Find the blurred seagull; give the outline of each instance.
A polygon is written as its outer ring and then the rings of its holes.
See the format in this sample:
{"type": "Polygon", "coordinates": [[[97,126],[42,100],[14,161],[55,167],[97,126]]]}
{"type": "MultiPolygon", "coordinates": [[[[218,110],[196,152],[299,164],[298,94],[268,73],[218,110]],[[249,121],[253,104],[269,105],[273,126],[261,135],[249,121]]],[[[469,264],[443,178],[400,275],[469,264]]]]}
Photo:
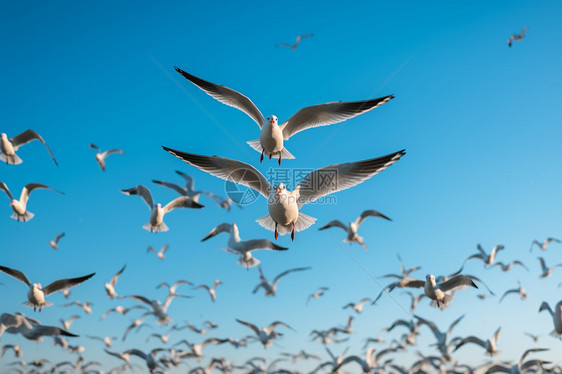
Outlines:
{"type": "Polygon", "coordinates": [[[62,305],[64,307],[69,307],[74,305],[78,306],[83,309],[85,313],[89,314],[93,313],[92,312],[91,306],[94,304],[89,301],[87,301],[83,303],[79,301],[75,301],[70,303],[62,305]]]}
{"type": "Polygon", "coordinates": [[[154,205],[153,199],[150,191],[147,187],[140,185],[135,187],[120,191],[127,195],[140,195],[151,210],[150,221],[144,225],[143,228],[151,232],[164,232],[170,230],[163,221],[164,215],[177,208],[202,208],[203,206],[197,203],[187,196],[183,196],[175,199],[163,207],[160,203],[154,205]]]}
{"type": "Polygon", "coordinates": [[[539,309],[539,313],[545,310],[549,312],[553,320],[554,329],[551,333],[552,336],[562,338],[562,300],[555,305],[554,312],[551,308],[547,302],[543,301],[539,309]]]}
{"type": "Polygon", "coordinates": [[[40,313],[43,307],[47,307],[52,305],[52,303],[45,301],[45,297],[55,292],[74,287],[85,281],[95,275],[94,273],[81,277],[66,279],[62,279],[54,282],[43,288],[40,283],[34,283],[32,284],[24,273],[11,268],[0,266],[0,271],[18,280],[28,286],[29,290],[27,294],[28,302],[24,302],[23,305],[34,308],[34,312],[38,306],[40,313]]]}
{"type": "Polygon", "coordinates": [[[211,232],[200,241],[205,241],[221,233],[228,233],[229,237],[227,245],[229,247],[223,250],[232,254],[239,255],[238,264],[247,268],[255,267],[260,264],[260,261],[253,256],[251,252],[255,250],[277,250],[275,251],[287,250],[288,248],[279,246],[269,240],[263,239],[259,239],[244,241],[241,240],[238,227],[235,223],[222,223],[211,230],[211,232]]]}
{"type": "Polygon", "coordinates": [[[378,217],[383,218],[389,221],[393,221],[391,219],[379,212],[375,210],[366,210],[354,221],[350,222],[348,226],[344,225],[341,221],[337,220],[330,221],[329,223],[319,229],[319,230],[323,230],[328,228],[337,227],[343,229],[347,233],[347,237],[343,242],[350,243],[357,243],[363,246],[368,253],[368,248],[364,242],[363,237],[359,236],[357,232],[359,227],[366,217],[378,217]]]}
{"type": "Polygon", "coordinates": [[[28,183],[22,190],[19,200],[14,199],[11,193],[6,184],[0,181],[0,189],[4,190],[11,202],[9,205],[11,206],[14,212],[11,216],[11,218],[16,220],[25,222],[31,220],[34,216],[34,214],[26,210],[27,203],[33,190],[38,189],[49,189],[60,194],[65,194],[48,186],[43,184],[35,183],[28,183]]]}
{"type": "Polygon", "coordinates": [[[281,273],[272,281],[267,280],[263,274],[262,269],[261,271],[261,266],[258,266],[259,275],[261,282],[253,289],[253,294],[257,293],[259,289],[263,287],[265,292],[265,296],[275,296],[278,283],[283,277],[293,272],[301,271],[310,269],[310,267],[296,268],[285,271],[281,273]]]}
{"type": "Polygon", "coordinates": [[[456,343],[459,339],[451,339],[449,342],[449,337],[452,332],[454,328],[464,317],[464,315],[455,320],[449,327],[446,332],[442,332],[437,328],[436,324],[432,322],[422,318],[416,315],[414,315],[418,320],[420,327],[423,323],[430,328],[436,339],[436,345],[441,354],[445,360],[449,361],[451,360],[450,351],[452,345],[456,343]]]}
{"type": "Polygon", "coordinates": [[[54,240],[49,241],[49,245],[55,250],[59,249],[58,248],[58,243],[61,238],[65,236],[65,234],[64,232],[57,235],[54,240]]]}
{"type": "Polygon", "coordinates": [[[342,309],[351,308],[356,311],[359,315],[362,311],[365,303],[368,302],[373,301],[369,298],[365,298],[361,300],[356,304],[351,302],[344,306],[343,307],[342,309]]]}
{"type": "Polygon", "coordinates": [[[520,295],[521,300],[523,300],[527,299],[528,295],[523,287],[519,281],[518,280],[519,287],[517,288],[507,290],[502,296],[499,301],[501,304],[501,302],[508,294],[515,293],[520,295]]]}
{"type": "Polygon", "coordinates": [[[0,338],[4,332],[20,334],[30,341],[41,342],[43,336],[56,336],[61,335],[71,337],[78,337],[75,335],[58,327],[42,325],[39,321],[29,318],[22,314],[14,314],[4,313],[0,315],[0,338]]]}
{"type": "Polygon", "coordinates": [[[78,315],[74,315],[67,319],[66,321],[62,319],[60,321],[62,325],[65,330],[70,330],[70,328],[73,322],[77,319],[82,318],[78,315]]]}
{"type": "Polygon", "coordinates": [[[158,258],[162,260],[166,259],[165,258],[165,253],[169,247],[169,245],[167,244],[161,247],[161,248],[158,252],[151,246],[148,247],[147,252],[147,253],[151,252],[155,253],[158,258]]]}
{"type": "Polygon", "coordinates": [[[109,283],[105,283],[104,287],[109,298],[112,299],[118,296],[115,290],[115,287],[119,277],[122,274],[126,267],[126,265],[125,265],[114,275],[109,283]]]}
{"type": "Polygon", "coordinates": [[[212,287],[210,287],[206,285],[203,284],[193,288],[196,289],[205,289],[209,294],[213,302],[217,301],[216,300],[216,290],[217,286],[223,284],[220,280],[215,280],[212,287]]]}
{"type": "Polygon", "coordinates": [[[327,287],[319,287],[314,293],[309,295],[307,299],[306,305],[309,305],[309,303],[311,300],[312,299],[317,299],[324,295],[325,291],[329,290],[329,288],[327,287]]]}
{"type": "Polygon", "coordinates": [[[101,319],[105,319],[110,313],[116,313],[125,315],[131,311],[137,309],[148,310],[146,307],[142,306],[135,306],[128,308],[126,308],[122,306],[118,306],[115,308],[110,309],[103,315],[102,315],[101,319]]]}
{"type": "Polygon", "coordinates": [[[239,161],[215,156],[211,157],[192,154],[173,150],[169,148],[162,147],[167,151],[182,160],[216,177],[238,183],[255,190],[268,199],[268,206],[269,214],[257,220],[258,224],[270,231],[274,231],[276,240],[280,235],[291,233],[291,239],[294,240],[295,232],[302,231],[314,224],[315,218],[305,215],[299,211],[306,203],[313,202],[326,195],[350,188],[371,178],[397,161],[405,154],[404,150],[377,158],[361,161],[328,166],[309,173],[293,191],[288,191],[285,184],[281,183],[274,189],[267,179],[256,169],[250,165],[239,161]],[[328,172],[335,177],[329,182],[322,182],[320,176],[328,172]],[[306,187],[301,189],[301,185],[306,187]]]}
{"type": "Polygon", "coordinates": [[[493,264],[490,268],[496,266],[500,266],[502,271],[505,272],[510,270],[514,265],[518,265],[529,271],[529,270],[525,264],[518,260],[514,260],[507,264],[505,264],[499,261],[493,264]]]}
{"type": "Polygon", "coordinates": [[[128,336],[129,332],[136,328],[137,332],[143,327],[152,327],[143,323],[146,316],[150,314],[150,312],[147,312],[137,319],[133,320],[131,324],[126,329],[122,338],[122,341],[125,341],[126,337],[128,336]]]}
{"type": "Polygon", "coordinates": [[[421,295],[416,296],[411,292],[409,291],[407,291],[404,293],[411,297],[411,305],[410,309],[413,313],[417,308],[417,305],[422,298],[425,297],[426,297],[424,293],[420,294],[421,295]]]}
{"type": "Polygon", "coordinates": [[[172,301],[175,297],[190,298],[187,296],[176,294],[169,294],[166,298],[163,304],[158,300],[150,300],[144,296],[138,295],[132,295],[122,297],[124,298],[129,298],[143,303],[147,305],[152,308],[152,312],[148,312],[148,314],[152,314],[157,317],[157,323],[161,325],[166,325],[173,321],[172,317],[167,314],[167,310],[172,301]]]}
{"type": "Polygon", "coordinates": [[[11,164],[15,165],[20,164],[23,162],[20,157],[15,154],[19,147],[28,143],[34,140],[40,141],[47,149],[51,157],[57,166],[59,166],[53,154],[47,144],[39,134],[32,129],[28,129],[20,134],[10,139],[9,140],[5,133],[0,133],[0,160],[6,162],[6,164],[11,164]]]}
{"type": "Polygon", "coordinates": [[[287,43],[283,42],[277,44],[276,47],[280,46],[284,46],[289,48],[292,50],[296,50],[302,39],[310,37],[314,36],[313,35],[312,33],[308,33],[310,34],[306,34],[297,36],[294,46],[287,43]]]}
{"type": "Polygon", "coordinates": [[[552,273],[556,267],[562,267],[562,263],[558,264],[555,265],[551,267],[547,267],[547,266],[543,257],[537,257],[537,259],[539,259],[542,271],[542,273],[540,276],[540,278],[545,278],[550,277],[552,273]]]}
{"type": "Polygon", "coordinates": [[[556,238],[552,238],[552,237],[544,240],[542,243],[536,240],[533,240],[533,241],[530,248],[530,253],[533,249],[533,248],[535,245],[539,247],[539,249],[543,250],[543,251],[547,250],[548,247],[550,243],[554,242],[555,243],[562,243],[562,241],[556,238]]]}
{"type": "Polygon", "coordinates": [[[273,115],[265,119],[260,111],[249,98],[236,91],[221,85],[215,84],[196,77],[175,66],[176,71],[213,98],[227,105],[242,111],[252,118],[260,128],[260,139],[247,142],[252,148],[261,153],[260,162],[262,162],[265,155],[278,157],[280,166],[282,158],[293,160],[294,156],[284,147],[284,141],[299,132],[310,128],[329,125],[341,122],[367,112],[381,105],[395,97],[391,95],[369,100],[353,102],[343,102],[339,101],[306,107],[301,109],[284,123],[279,126],[277,117],[273,115]]]}
{"type": "Polygon", "coordinates": [[[535,342],[539,342],[538,341],[540,337],[539,335],[536,335],[526,332],[524,334],[529,337],[535,342]]]}
{"type": "MultiPolygon", "coordinates": [[[[485,266],[490,265],[494,263],[497,252],[506,248],[502,245],[498,245],[494,246],[489,254],[486,253],[480,244],[478,244],[477,247],[478,253],[474,254],[470,256],[464,261],[463,266],[470,260],[473,259],[479,259],[483,262],[485,266]]],[[[460,272],[461,270],[462,272],[462,266],[461,268],[460,272]]]]}
{"type": "Polygon", "coordinates": [[[292,330],[294,330],[290,326],[280,321],[276,321],[272,323],[267,327],[263,328],[259,328],[255,325],[238,319],[236,319],[237,322],[246,326],[252,330],[258,338],[262,345],[266,348],[272,345],[274,340],[281,334],[274,330],[278,326],[283,326],[292,330]]]}
{"type": "Polygon", "coordinates": [[[511,47],[513,41],[521,41],[525,36],[525,31],[529,28],[525,26],[526,27],[523,27],[520,34],[512,34],[508,40],[508,46],[511,47]]]}
{"type": "Polygon", "coordinates": [[[17,357],[21,357],[23,354],[20,346],[18,345],[13,345],[9,344],[11,345],[4,345],[1,350],[0,353],[0,357],[3,357],[6,351],[10,349],[12,350],[16,358],[17,357]]]}
{"type": "Polygon", "coordinates": [[[174,284],[170,286],[168,283],[164,282],[159,284],[156,288],[158,289],[162,287],[166,287],[168,290],[169,295],[174,294],[175,294],[175,292],[179,286],[184,284],[188,285],[192,285],[192,283],[186,280],[179,280],[174,283],[174,284]]]}
{"type": "Polygon", "coordinates": [[[536,348],[534,349],[529,349],[524,352],[517,364],[513,365],[509,363],[505,362],[494,364],[487,369],[486,373],[509,373],[513,374],[528,373],[536,372],[536,370],[531,369],[541,369],[537,372],[542,372],[542,365],[550,363],[550,362],[537,359],[530,360],[524,361],[526,357],[529,353],[547,351],[550,349],[540,348],[536,348]]]}
{"type": "Polygon", "coordinates": [[[108,336],[104,337],[92,336],[86,335],[87,338],[94,340],[98,340],[104,343],[107,348],[111,348],[113,340],[115,340],[118,338],[116,337],[112,337],[108,336]]]}
{"type": "Polygon", "coordinates": [[[97,150],[97,152],[95,158],[103,172],[106,168],[105,159],[106,157],[112,154],[124,154],[124,151],[121,149],[111,149],[104,152],[101,152],[100,148],[95,145],[92,143],[88,144],[90,148],[97,150]]]}
{"type": "Polygon", "coordinates": [[[496,349],[497,343],[501,329],[501,327],[499,327],[494,334],[492,338],[485,341],[479,338],[474,336],[470,336],[463,339],[456,345],[454,351],[456,351],[462,346],[468,343],[476,344],[480,346],[486,350],[486,354],[492,356],[493,356],[501,352],[496,349]]]}

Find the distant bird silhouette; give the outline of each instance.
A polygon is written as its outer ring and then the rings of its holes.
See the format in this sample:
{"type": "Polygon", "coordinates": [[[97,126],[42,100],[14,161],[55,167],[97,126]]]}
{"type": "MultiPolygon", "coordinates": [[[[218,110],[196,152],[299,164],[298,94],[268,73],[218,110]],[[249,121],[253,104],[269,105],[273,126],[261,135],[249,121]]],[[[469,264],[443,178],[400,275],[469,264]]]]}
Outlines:
{"type": "Polygon", "coordinates": [[[282,42],[277,44],[276,47],[280,46],[284,46],[289,48],[292,50],[296,50],[302,39],[310,37],[311,37],[314,35],[311,33],[303,35],[301,35],[297,36],[294,46],[287,43],[282,42]]]}
{"type": "Polygon", "coordinates": [[[523,27],[520,34],[512,34],[508,40],[508,46],[510,47],[512,46],[512,42],[517,41],[521,41],[525,36],[525,31],[529,28],[525,26],[526,27],[523,27]]]}

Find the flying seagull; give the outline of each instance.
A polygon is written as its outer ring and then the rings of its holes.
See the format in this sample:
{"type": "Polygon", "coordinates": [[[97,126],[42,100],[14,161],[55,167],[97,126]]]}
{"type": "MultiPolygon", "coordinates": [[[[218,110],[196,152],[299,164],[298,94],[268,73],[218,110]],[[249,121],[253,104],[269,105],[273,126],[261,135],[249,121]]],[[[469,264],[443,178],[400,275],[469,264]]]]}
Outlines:
{"type": "Polygon", "coordinates": [[[167,151],[182,160],[214,176],[240,184],[253,189],[268,199],[268,206],[269,214],[257,220],[258,224],[270,231],[274,231],[276,240],[280,235],[291,233],[291,239],[294,240],[295,232],[302,231],[313,225],[316,219],[299,212],[303,205],[313,202],[326,195],[347,189],[361,183],[377,174],[397,161],[406,153],[402,150],[382,157],[361,161],[332,165],[310,172],[293,191],[287,190],[285,184],[281,183],[275,188],[270,184],[266,177],[251,165],[235,160],[215,156],[211,157],[187,153],[163,147],[167,151]]]}
{"type": "Polygon", "coordinates": [[[284,147],[284,141],[301,131],[311,128],[339,123],[367,112],[381,105],[395,97],[390,95],[374,99],[352,102],[345,102],[337,101],[303,108],[279,126],[277,117],[273,115],[265,119],[260,111],[249,98],[236,91],[224,86],[209,82],[194,76],[175,66],[176,71],[213,98],[227,105],[242,111],[252,118],[260,128],[260,139],[247,142],[252,148],[261,153],[260,162],[262,162],[265,155],[270,157],[278,157],[280,166],[282,158],[293,160],[294,156],[284,147]]]}
{"type": "Polygon", "coordinates": [[[13,208],[13,213],[10,218],[20,221],[26,222],[30,220],[34,217],[34,214],[28,211],[27,210],[27,204],[30,197],[31,192],[36,189],[49,189],[56,192],[60,194],[65,194],[48,186],[43,184],[35,183],[28,183],[22,190],[19,200],[14,199],[10,191],[5,183],[0,181],[0,189],[4,191],[12,202],[9,205],[13,208]]]}
{"type": "Polygon", "coordinates": [[[49,245],[55,250],[59,249],[58,248],[58,243],[61,238],[65,236],[65,234],[64,232],[57,235],[54,240],[49,241],[49,245]]]}
{"type": "Polygon", "coordinates": [[[512,46],[512,42],[517,41],[521,41],[525,36],[525,31],[528,30],[528,27],[524,26],[526,27],[523,27],[520,34],[512,34],[508,40],[508,46],[510,47],[512,46]]]}
{"type": "Polygon", "coordinates": [[[19,156],[15,154],[19,147],[28,143],[34,140],[40,141],[47,149],[51,157],[57,166],[59,166],[52,152],[46,143],[40,135],[32,129],[29,129],[14,137],[9,139],[5,133],[0,133],[0,160],[6,162],[6,164],[11,164],[15,165],[20,164],[23,162],[19,156]]]}
{"type": "Polygon", "coordinates": [[[297,36],[294,46],[287,43],[282,42],[277,44],[276,47],[280,46],[284,46],[289,48],[292,50],[296,50],[296,49],[301,41],[301,40],[305,38],[311,37],[314,35],[312,33],[306,34],[297,36]]]}
{"type": "Polygon", "coordinates": [[[112,149],[102,152],[101,152],[100,148],[95,145],[92,143],[88,144],[90,148],[97,150],[97,152],[95,158],[103,172],[106,169],[105,158],[112,154],[124,154],[124,151],[121,149],[112,149]]]}

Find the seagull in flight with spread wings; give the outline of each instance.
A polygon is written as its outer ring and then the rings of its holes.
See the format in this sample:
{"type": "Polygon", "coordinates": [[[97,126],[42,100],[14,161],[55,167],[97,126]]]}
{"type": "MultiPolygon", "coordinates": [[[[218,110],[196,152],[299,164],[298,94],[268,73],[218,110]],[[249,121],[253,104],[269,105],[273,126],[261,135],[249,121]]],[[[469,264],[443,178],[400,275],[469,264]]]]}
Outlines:
{"type": "Polygon", "coordinates": [[[294,46],[287,43],[283,42],[277,44],[276,47],[280,46],[284,46],[289,48],[292,50],[296,50],[302,39],[310,37],[314,36],[313,35],[312,33],[308,33],[310,34],[306,34],[297,36],[294,46]]]}
{"type": "Polygon", "coordinates": [[[5,183],[0,181],[0,190],[3,190],[11,201],[10,205],[14,211],[10,218],[20,221],[25,222],[31,220],[35,215],[27,210],[27,204],[31,193],[36,189],[48,189],[56,192],[60,194],[65,194],[48,186],[43,184],[35,183],[30,183],[26,184],[22,190],[19,200],[16,200],[13,196],[5,183]]]}
{"type": "Polygon", "coordinates": [[[57,166],[59,166],[52,152],[46,143],[40,135],[32,129],[29,129],[14,137],[9,139],[5,133],[0,133],[0,160],[6,162],[6,164],[10,164],[17,165],[23,162],[19,156],[15,153],[19,148],[19,147],[28,143],[34,140],[40,141],[47,149],[51,157],[57,166]]]}
{"type": "Polygon", "coordinates": [[[367,112],[391,100],[394,96],[390,95],[374,99],[352,102],[344,102],[338,101],[306,107],[301,109],[285,122],[279,125],[277,117],[273,115],[265,119],[261,112],[249,98],[234,90],[227,87],[209,82],[188,73],[175,66],[175,70],[210,96],[222,103],[240,110],[252,118],[260,128],[260,139],[247,142],[252,148],[261,153],[260,162],[263,162],[264,155],[278,157],[279,166],[282,158],[289,159],[295,158],[284,146],[284,141],[301,131],[311,128],[339,123],[367,112]]]}
{"type": "Polygon", "coordinates": [[[270,231],[274,231],[276,240],[280,235],[291,233],[291,239],[294,240],[295,232],[302,231],[313,225],[316,219],[299,212],[303,205],[313,202],[329,194],[347,189],[359,184],[372,177],[396,162],[406,153],[402,150],[380,157],[361,161],[332,165],[310,172],[293,191],[289,191],[283,182],[274,188],[264,175],[251,165],[231,159],[214,156],[210,157],[183,152],[163,147],[167,151],[182,160],[214,176],[240,184],[253,189],[268,199],[268,206],[269,214],[257,220],[258,224],[270,231]],[[334,178],[326,178],[328,173],[334,178]]]}
{"type": "Polygon", "coordinates": [[[511,47],[514,40],[515,41],[522,41],[520,40],[524,39],[526,30],[528,30],[528,27],[526,26],[524,27],[523,27],[520,34],[512,34],[508,40],[508,46],[511,47]]]}
{"type": "Polygon", "coordinates": [[[95,157],[102,171],[105,171],[106,167],[105,160],[105,158],[112,154],[124,154],[124,151],[121,149],[112,149],[102,152],[101,152],[100,148],[95,145],[91,143],[90,142],[89,147],[96,150],[97,152],[95,157]]]}

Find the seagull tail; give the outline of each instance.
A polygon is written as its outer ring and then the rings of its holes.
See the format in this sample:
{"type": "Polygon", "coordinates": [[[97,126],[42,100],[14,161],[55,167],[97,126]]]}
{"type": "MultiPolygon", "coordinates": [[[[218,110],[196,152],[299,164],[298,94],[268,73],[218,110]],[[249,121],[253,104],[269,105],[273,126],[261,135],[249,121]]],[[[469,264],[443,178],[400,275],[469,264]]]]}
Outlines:
{"type": "Polygon", "coordinates": [[[4,163],[16,165],[20,164],[23,162],[19,156],[18,155],[14,155],[12,156],[6,155],[0,152],[0,160],[4,162],[4,163]]]}
{"type": "Polygon", "coordinates": [[[295,159],[295,158],[286,148],[282,148],[284,149],[281,152],[281,157],[284,159],[295,159]]]}
{"type": "Polygon", "coordinates": [[[142,227],[146,230],[152,232],[164,232],[169,231],[169,230],[168,226],[164,223],[163,223],[160,225],[153,225],[149,222],[142,227]]]}
{"type": "MultiPolygon", "coordinates": [[[[35,305],[28,301],[24,302],[22,304],[27,307],[34,308],[35,308],[39,306],[35,305]]],[[[52,302],[44,301],[41,307],[45,308],[46,307],[52,306],[53,304],[52,302]]]]}
{"type": "Polygon", "coordinates": [[[308,228],[313,225],[316,221],[317,219],[313,217],[304,214],[300,212],[299,211],[299,216],[295,227],[295,231],[297,232],[302,231],[308,228]]]}
{"type": "Polygon", "coordinates": [[[34,217],[34,214],[28,211],[26,211],[23,216],[17,213],[16,212],[12,213],[11,218],[18,221],[26,222],[30,220],[34,217]]]}
{"type": "Polygon", "coordinates": [[[260,264],[260,260],[252,256],[248,261],[245,261],[244,257],[243,255],[238,258],[237,263],[239,265],[246,268],[250,268],[258,266],[260,264]]]}

